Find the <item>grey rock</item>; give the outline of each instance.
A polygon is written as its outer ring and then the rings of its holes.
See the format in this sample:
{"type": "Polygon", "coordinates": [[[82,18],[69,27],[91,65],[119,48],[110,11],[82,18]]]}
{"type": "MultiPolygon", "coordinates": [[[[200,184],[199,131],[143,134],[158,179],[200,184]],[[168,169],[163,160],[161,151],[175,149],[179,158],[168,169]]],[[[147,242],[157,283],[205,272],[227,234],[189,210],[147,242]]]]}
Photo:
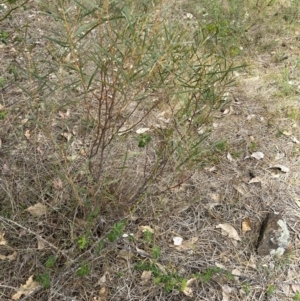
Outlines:
{"type": "Polygon", "coordinates": [[[258,242],[258,246],[257,251],[258,255],[262,256],[271,255],[279,256],[283,255],[287,248],[289,243],[289,231],[285,222],[280,214],[269,213],[263,224],[260,232],[260,236],[258,242]]]}

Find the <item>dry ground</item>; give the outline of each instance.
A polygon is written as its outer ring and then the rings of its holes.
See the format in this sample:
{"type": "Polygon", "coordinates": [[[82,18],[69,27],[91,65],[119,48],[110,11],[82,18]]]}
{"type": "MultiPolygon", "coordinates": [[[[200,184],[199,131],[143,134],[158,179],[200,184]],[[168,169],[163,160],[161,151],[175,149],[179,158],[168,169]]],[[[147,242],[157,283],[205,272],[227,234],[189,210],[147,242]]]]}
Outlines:
{"type": "MultiPolygon", "coordinates": [[[[285,13],[283,5],[281,12],[250,28],[246,38],[253,42],[252,47],[236,58],[237,64],[246,62],[248,66],[235,72],[236,82],[229,92],[231,103],[214,114],[211,125],[212,133],[205,143],[196,168],[189,167],[177,174],[172,174],[172,166],[168,167],[169,171],[152,189],[161,192],[156,194],[146,194],[128,215],[128,208],[133,204],[106,203],[94,211],[78,205],[71,188],[74,182],[59,182],[59,163],[55,164],[57,158],[51,155],[50,143],[39,150],[35,148],[38,138],[48,144],[46,137],[40,136],[30,116],[33,108],[28,105],[24,91],[12,84],[1,87],[0,110],[8,113],[0,122],[0,167],[0,300],[43,300],[225,300],[291,300],[300,289],[300,233],[300,79],[300,38],[299,15],[293,16],[291,21],[285,13]],[[280,258],[261,257],[256,254],[257,241],[261,225],[268,212],[282,212],[292,236],[288,252],[280,258]],[[129,219],[122,233],[129,234],[105,246],[97,253],[97,247],[113,225],[125,217],[129,219]],[[241,237],[240,241],[224,236],[216,226],[225,223],[232,225],[241,237]],[[85,229],[91,229],[91,243],[79,248],[78,237],[85,238],[85,229]],[[25,210],[39,202],[51,209],[44,213],[44,206],[34,214],[25,210]],[[249,231],[242,231],[242,222],[249,218],[251,226],[249,231]],[[250,157],[252,153],[260,151],[265,157],[260,160],[250,157]],[[287,173],[270,167],[279,164],[289,168],[287,173]],[[173,242],[174,236],[183,238],[182,244],[176,248],[173,242]],[[23,284],[23,296],[15,295],[23,284]],[[180,183],[171,188],[165,189],[171,183],[180,183]],[[29,280],[33,274],[35,280],[29,280]]],[[[18,10],[12,20],[3,22],[3,28],[9,32],[9,26],[24,29],[31,14],[35,21],[35,26],[41,30],[47,28],[47,17],[38,14],[36,5],[32,2],[27,11],[18,10]]],[[[9,68],[16,60],[20,46],[16,43],[0,44],[1,76],[14,75],[14,70],[9,68]]],[[[65,126],[65,116],[59,116],[59,123],[53,123],[54,127],[77,126],[81,111],[74,105],[71,111],[72,120],[65,126]]],[[[90,185],[89,179],[82,179],[79,174],[76,180],[81,186],[90,185]]],[[[110,195],[116,189],[112,182],[110,195]]],[[[41,44],[36,48],[44,48],[47,44],[41,44]]],[[[137,176],[130,181],[138,181],[137,176]]],[[[70,168],[69,173],[75,172],[70,168]]]]}

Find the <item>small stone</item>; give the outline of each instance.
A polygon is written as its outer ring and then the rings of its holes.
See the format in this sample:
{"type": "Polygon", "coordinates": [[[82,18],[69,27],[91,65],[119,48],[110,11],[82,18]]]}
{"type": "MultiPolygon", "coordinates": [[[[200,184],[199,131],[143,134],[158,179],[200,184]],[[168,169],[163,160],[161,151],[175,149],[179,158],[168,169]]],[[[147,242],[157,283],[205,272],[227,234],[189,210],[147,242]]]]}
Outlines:
{"type": "Polygon", "coordinates": [[[257,254],[261,256],[272,255],[280,256],[283,255],[286,250],[288,246],[289,240],[289,231],[285,222],[280,214],[269,213],[266,219],[263,223],[260,233],[260,236],[258,242],[257,254]]]}

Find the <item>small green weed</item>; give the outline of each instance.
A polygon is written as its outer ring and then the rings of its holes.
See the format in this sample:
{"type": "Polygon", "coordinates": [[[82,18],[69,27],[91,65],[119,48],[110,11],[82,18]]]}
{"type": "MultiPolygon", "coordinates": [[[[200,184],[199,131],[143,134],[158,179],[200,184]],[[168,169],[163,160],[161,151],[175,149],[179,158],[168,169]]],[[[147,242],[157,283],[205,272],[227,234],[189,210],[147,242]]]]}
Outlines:
{"type": "Polygon", "coordinates": [[[0,77],[0,88],[4,88],[6,81],[3,77],[0,77]]]}
{"type": "Polygon", "coordinates": [[[217,152],[221,153],[225,152],[228,148],[228,143],[226,139],[223,139],[218,141],[214,144],[214,148],[217,152]]]}
{"type": "Polygon", "coordinates": [[[232,149],[231,154],[234,159],[237,159],[241,157],[242,153],[242,151],[233,150],[232,149]]]}
{"type": "Polygon", "coordinates": [[[53,255],[49,257],[45,263],[45,267],[48,268],[53,268],[55,264],[56,260],[56,256],[53,255]]]}
{"type": "Polygon", "coordinates": [[[107,235],[107,239],[111,242],[113,242],[118,239],[118,238],[122,236],[124,228],[126,224],[126,221],[120,221],[122,222],[115,223],[110,231],[107,235]]]}
{"type": "Polygon", "coordinates": [[[44,274],[39,274],[35,276],[36,281],[40,283],[44,288],[49,288],[51,284],[51,282],[50,277],[48,273],[42,273],[44,274]]]}
{"type": "Polygon", "coordinates": [[[145,134],[141,134],[139,137],[138,142],[138,147],[142,148],[144,147],[151,142],[152,138],[150,135],[145,134]]]}
{"type": "Polygon", "coordinates": [[[77,275],[81,277],[83,277],[89,275],[91,271],[90,270],[90,266],[87,264],[83,265],[77,270],[77,275]]]}
{"type": "Polygon", "coordinates": [[[257,150],[257,143],[253,142],[251,142],[250,147],[250,151],[253,152],[257,150]]]}
{"type": "Polygon", "coordinates": [[[147,230],[143,233],[145,241],[149,244],[152,242],[153,235],[152,232],[151,232],[148,230],[147,230]]]}
{"type": "Polygon", "coordinates": [[[152,254],[153,258],[158,259],[161,255],[161,251],[159,247],[155,245],[156,246],[153,246],[152,250],[152,254]]]}
{"type": "Polygon", "coordinates": [[[267,295],[269,296],[273,294],[274,294],[275,290],[275,286],[274,285],[270,285],[267,290],[267,295]]]}
{"type": "Polygon", "coordinates": [[[9,34],[5,31],[0,31],[0,41],[5,44],[9,44],[8,43],[9,34]]]}
{"type": "Polygon", "coordinates": [[[242,288],[246,295],[248,296],[250,293],[250,284],[246,282],[247,283],[242,284],[242,288]]]}
{"type": "Polygon", "coordinates": [[[300,293],[298,290],[293,297],[293,300],[298,301],[300,301],[300,293]]]}
{"type": "Polygon", "coordinates": [[[276,134],[276,137],[279,138],[283,135],[283,131],[279,130],[278,130],[276,134]]]}
{"type": "Polygon", "coordinates": [[[139,271],[151,271],[154,277],[154,283],[157,285],[162,285],[167,293],[176,288],[180,289],[184,280],[184,278],[179,276],[177,273],[168,273],[166,274],[159,269],[154,263],[146,263],[138,262],[140,263],[136,264],[134,268],[139,271]]]}
{"type": "Polygon", "coordinates": [[[215,274],[220,272],[221,270],[220,268],[216,267],[211,267],[213,268],[209,268],[205,270],[205,271],[201,273],[197,273],[195,276],[199,279],[206,284],[207,283],[208,283],[215,274]]]}
{"type": "Polygon", "coordinates": [[[0,120],[4,120],[7,114],[7,111],[1,111],[0,114],[0,120]]]}
{"type": "Polygon", "coordinates": [[[105,248],[106,244],[104,240],[100,240],[98,244],[97,245],[96,250],[96,254],[99,255],[101,251],[105,248]]]}
{"type": "Polygon", "coordinates": [[[86,235],[82,235],[84,236],[80,236],[77,240],[77,243],[78,247],[82,250],[87,248],[89,244],[89,239],[86,235]]]}

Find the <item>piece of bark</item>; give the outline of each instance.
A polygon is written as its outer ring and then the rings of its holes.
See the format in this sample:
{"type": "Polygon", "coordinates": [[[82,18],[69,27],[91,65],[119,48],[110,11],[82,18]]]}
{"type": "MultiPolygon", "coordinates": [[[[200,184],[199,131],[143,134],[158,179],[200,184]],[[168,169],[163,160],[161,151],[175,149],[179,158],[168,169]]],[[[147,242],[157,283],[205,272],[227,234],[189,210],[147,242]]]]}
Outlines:
{"type": "Polygon", "coordinates": [[[281,256],[286,250],[288,246],[289,240],[289,231],[285,222],[280,214],[269,213],[261,228],[257,251],[258,255],[264,256],[269,255],[274,255],[281,256]]]}

